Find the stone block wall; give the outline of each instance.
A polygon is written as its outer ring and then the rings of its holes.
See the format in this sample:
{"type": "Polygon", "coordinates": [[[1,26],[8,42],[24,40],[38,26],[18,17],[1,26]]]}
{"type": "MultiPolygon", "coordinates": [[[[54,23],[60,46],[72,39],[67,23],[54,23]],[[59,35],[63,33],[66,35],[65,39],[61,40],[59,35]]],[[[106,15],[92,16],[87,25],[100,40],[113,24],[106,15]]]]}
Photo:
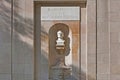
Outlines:
{"type": "Polygon", "coordinates": [[[6,1],[2,0],[0,2],[0,80],[11,80],[11,1],[9,0],[6,1]]]}
{"type": "Polygon", "coordinates": [[[119,70],[120,64],[119,65],[120,62],[120,53],[119,55],[120,51],[120,22],[119,24],[120,20],[120,7],[119,9],[120,5],[120,1],[118,0],[116,0],[112,1],[114,0],[109,0],[108,5],[109,3],[108,7],[109,5],[109,20],[110,34],[110,80],[114,80],[112,79],[117,80],[119,80],[120,78],[120,68],[119,70]]]}
{"type": "Polygon", "coordinates": [[[0,80],[33,80],[34,66],[34,54],[33,49],[34,51],[33,44],[33,14],[32,16],[33,8],[33,1],[23,0],[1,0],[0,3],[0,80]]]}
{"type": "Polygon", "coordinates": [[[12,13],[13,14],[12,17],[13,17],[12,21],[11,25],[12,23],[12,37],[11,35],[12,41],[12,46],[11,50],[12,58],[12,67],[11,65],[12,72],[11,74],[12,80],[33,80],[34,78],[34,53],[33,36],[33,32],[34,28],[33,27],[33,14],[32,16],[33,8],[33,4],[32,0],[13,0],[11,5],[13,5],[11,9],[13,10],[12,13]]]}
{"type": "MultiPolygon", "coordinates": [[[[0,80],[35,80],[34,74],[34,69],[37,64],[34,63],[35,54],[34,51],[35,48],[34,43],[34,15],[34,1],[32,0],[0,0],[0,80]]],[[[120,68],[119,70],[120,64],[120,22],[119,24],[120,18],[120,0],[87,0],[86,10],[87,16],[86,15],[87,23],[87,57],[86,64],[87,68],[86,72],[86,76],[85,80],[120,80],[120,68]]],[[[34,0],[37,1],[41,1],[39,0],[34,0]]]]}
{"type": "Polygon", "coordinates": [[[108,14],[109,16],[108,7],[109,9],[108,2],[110,0],[97,0],[97,80],[109,80],[110,78],[110,41],[109,43],[110,39],[109,40],[110,36],[110,33],[109,28],[110,30],[109,23],[109,19],[108,14]]]}
{"type": "Polygon", "coordinates": [[[120,47],[120,26],[119,28],[120,22],[119,24],[120,18],[120,13],[119,9],[120,11],[119,4],[120,6],[120,1],[118,0],[97,0],[97,80],[119,80],[120,78],[119,62],[120,54],[119,55],[120,49],[119,51],[120,47]]]}

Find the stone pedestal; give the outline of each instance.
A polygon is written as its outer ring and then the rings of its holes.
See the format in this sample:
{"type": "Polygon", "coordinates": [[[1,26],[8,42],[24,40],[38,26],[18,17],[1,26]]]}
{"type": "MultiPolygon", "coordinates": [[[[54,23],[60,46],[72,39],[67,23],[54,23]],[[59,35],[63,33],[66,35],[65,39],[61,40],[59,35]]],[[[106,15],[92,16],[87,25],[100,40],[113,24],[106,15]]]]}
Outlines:
{"type": "Polygon", "coordinates": [[[71,68],[69,67],[52,67],[50,74],[50,79],[48,80],[71,80],[71,68]]]}

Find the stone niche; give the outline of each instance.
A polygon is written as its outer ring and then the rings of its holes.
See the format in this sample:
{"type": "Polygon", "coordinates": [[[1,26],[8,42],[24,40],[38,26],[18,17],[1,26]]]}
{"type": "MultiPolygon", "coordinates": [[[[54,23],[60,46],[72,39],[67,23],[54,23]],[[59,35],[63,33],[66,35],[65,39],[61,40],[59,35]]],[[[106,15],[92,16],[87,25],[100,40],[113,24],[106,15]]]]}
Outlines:
{"type": "MultiPolygon", "coordinates": [[[[79,80],[80,74],[79,76],[80,70],[80,26],[79,21],[42,21],[41,34],[41,50],[40,65],[41,69],[40,67],[40,79],[50,80],[53,75],[53,77],[58,76],[57,73],[63,73],[65,74],[61,74],[67,78],[68,75],[70,79],[70,77],[74,79],[71,80],[79,80]],[[56,40],[58,39],[57,34],[57,33],[59,30],[63,32],[64,35],[63,40],[65,40],[65,49],[64,54],[65,55],[61,56],[56,49],[56,40]],[[59,63],[61,57],[63,57],[65,66],[67,66],[67,68],[63,67],[62,68],[58,67],[59,63]]],[[[61,78],[60,80],[62,80],[61,78]]]]}
{"type": "Polygon", "coordinates": [[[39,63],[37,67],[37,71],[38,79],[47,80],[79,80],[80,78],[80,26],[80,21],[79,16],[80,18],[80,12],[79,14],[80,7],[76,6],[72,7],[57,7],[53,6],[55,7],[41,7],[41,18],[42,16],[40,23],[41,21],[40,34],[41,34],[40,37],[41,45],[40,50],[41,48],[41,54],[38,53],[38,57],[39,61],[38,61],[39,63]],[[58,16],[69,16],[65,13],[67,12],[67,13],[71,11],[72,11],[69,17],[71,18],[61,17],[58,16]],[[61,12],[56,14],[56,11],[54,10],[60,10],[60,11],[61,12]],[[48,14],[53,16],[47,17],[45,17],[49,15],[48,14]],[[50,11],[49,13],[49,10],[53,10],[54,11],[50,11]],[[60,15],[63,13],[64,13],[64,15],[60,15]],[[46,12],[47,10],[48,12],[46,12]],[[74,10],[71,10],[72,9],[74,10]]]}
{"type": "Polygon", "coordinates": [[[69,56],[70,52],[70,43],[69,32],[69,28],[66,24],[60,23],[58,23],[54,25],[50,28],[49,33],[49,74],[50,72],[49,76],[49,80],[70,80],[71,78],[71,67],[67,65],[66,66],[65,60],[65,56],[69,56]]]}

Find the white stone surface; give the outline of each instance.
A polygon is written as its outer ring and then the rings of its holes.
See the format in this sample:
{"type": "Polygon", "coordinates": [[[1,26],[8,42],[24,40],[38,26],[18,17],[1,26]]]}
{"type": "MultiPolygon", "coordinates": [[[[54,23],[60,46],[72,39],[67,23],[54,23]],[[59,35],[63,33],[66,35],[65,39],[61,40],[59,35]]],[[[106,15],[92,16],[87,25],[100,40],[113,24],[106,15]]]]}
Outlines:
{"type": "Polygon", "coordinates": [[[78,6],[74,6],[66,7],[68,6],[64,7],[55,6],[51,7],[41,7],[41,20],[80,20],[80,7],[78,6]]]}

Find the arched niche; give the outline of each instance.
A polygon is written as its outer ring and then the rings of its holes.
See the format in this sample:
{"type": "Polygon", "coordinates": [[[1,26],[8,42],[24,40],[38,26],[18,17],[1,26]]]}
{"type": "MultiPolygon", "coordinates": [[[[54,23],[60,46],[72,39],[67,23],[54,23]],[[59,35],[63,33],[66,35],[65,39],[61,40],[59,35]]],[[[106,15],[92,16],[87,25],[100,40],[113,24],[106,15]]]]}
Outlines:
{"type": "Polygon", "coordinates": [[[61,56],[62,55],[59,55],[56,49],[56,43],[57,37],[57,33],[60,29],[64,34],[64,35],[63,39],[65,40],[65,48],[64,57],[63,55],[64,59],[65,62],[65,56],[69,56],[70,52],[70,40],[69,33],[69,29],[68,25],[61,23],[57,23],[55,24],[50,28],[49,33],[49,67],[51,67],[57,65],[61,56]]]}
{"type": "Polygon", "coordinates": [[[69,36],[73,36],[69,34],[69,26],[63,23],[57,23],[55,24],[50,28],[49,33],[49,79],[52,80],[58,79],[56,80],[59,80],[62,76],[62,79],[68,79],[68,77],[69,75],[69,79],[70,79],[72,71],[71,70],[72,67],[70,67],[68,66],[69,62],[69,61],[66,62],[67,59],[65,59],[66,57],[64,56],[69,56],[69,59],[71,61],[70,59],[72,59],[71,51],[73,49],[69,49],[71,48],[70,46],[72,37],[69,36]],[[59,54],[60,51],[57,50],[57,45],[56,47],[57,42],[56,42],[58,39],[58,34],[59,30],[63,36],[62,36],[64,41],[64,45],[63,49],[64,47],[62,54],[59,54]],[[67,74],[68,76],[64,76],[67,74]],[[59,76],[60,74],[61,76],[61,77],[59,76]],[[63,61],[60,60],[62,59],[63,61]]]}
{"type": "MultiPolygon", "coordinates": [[[[40,12],[40,8],[42,5],[50,5],[48,6],[55,5],[53,6],[70,5],[68,6],[73,5],[71,6],[75,5],[79,5],[81,8],[81,13],[82,11],[84,15],[83,9],[85,9],[86,13],[85,16],[81,14],[82,17],[81,22],[81,26],[83,27],[87,27],[86,36],[85,34],[86,41],[85,39],[86,44],[81,44],[81,46],[84,45],[86,46],[86,48],[82,47],[86,50],[84,51],[82,48],[81,53],[82,54],[86,53],[84,54],[86,54],[84,58],[83,55],[80,56],[82,57],[78,60],[82,60],[79,63],[80,68],[79,72],[80,76],[83,76],[84,78],[81,77],[81,79],[82,80],[91,79],[87,73],[91,73],[89,74],[92,75],[93,79],[97,80],[96,79],[96,70],[95,66],[96,60],[95,62],[95,57],[91,56],[86,56],[89,55],[92,53],[94,54],[92,55],[96,55],[95,48],[96,50],[96,43],[95,45],[96,39],[96,20],[95,22],[96,18],[96,5],[95,0],[93,1],[88,0],[86,6],[86,2],[84,3],[80,3],[81,1],[75,2],[73,1],[74,3],[67,4],[67,2],[65,3],[61,1],[61,4],[58,0],[58,3],[56,2],[52,4],[51,4],[52,2],[49,4],[49,2],[39,2],[39,0],[38,1],[38,3],[36,0],[35,5],[35,15],[36,13],[35,18],[35,77],[36,79],[34,80],[44,79],[41,77],[43,73],[41,70],[44,68],[41,65],[41,52],[40,54],[41,50],[40,47],[42,47],[38,44],[40,44],[40,40],[39,37],[40,39],[41,28],[40,30],[41,26],[40,15],[39,16],[40,12]],[[92,39],[93,43],[91,45],[91,41],[92,39]],[[91,61],[94,64],[92,65],[91,66],[91,61]],[[85,68],[85,70],[81,69],[84,68],[85,68]],[[92,15],[94,14],[94,16],[90,16],[92,15]],[[92,58],[92,60],[88,60],[90,59],[92,58]],[[83,20],[86,19],[88,20],[83,20]],[[86,8],[87,6],[87,10],[86,8]]],[[[82,27],[81,30],[82,31],[84,32],[84,30],[82,27]]],[[[85,36],[82,34],[81,34],[81,35],[85,36]]],[[[46,71],[45,75],[47,73],[46,71]]],[[[79,80],[80,78],[78,79],[79,80]]]]}

